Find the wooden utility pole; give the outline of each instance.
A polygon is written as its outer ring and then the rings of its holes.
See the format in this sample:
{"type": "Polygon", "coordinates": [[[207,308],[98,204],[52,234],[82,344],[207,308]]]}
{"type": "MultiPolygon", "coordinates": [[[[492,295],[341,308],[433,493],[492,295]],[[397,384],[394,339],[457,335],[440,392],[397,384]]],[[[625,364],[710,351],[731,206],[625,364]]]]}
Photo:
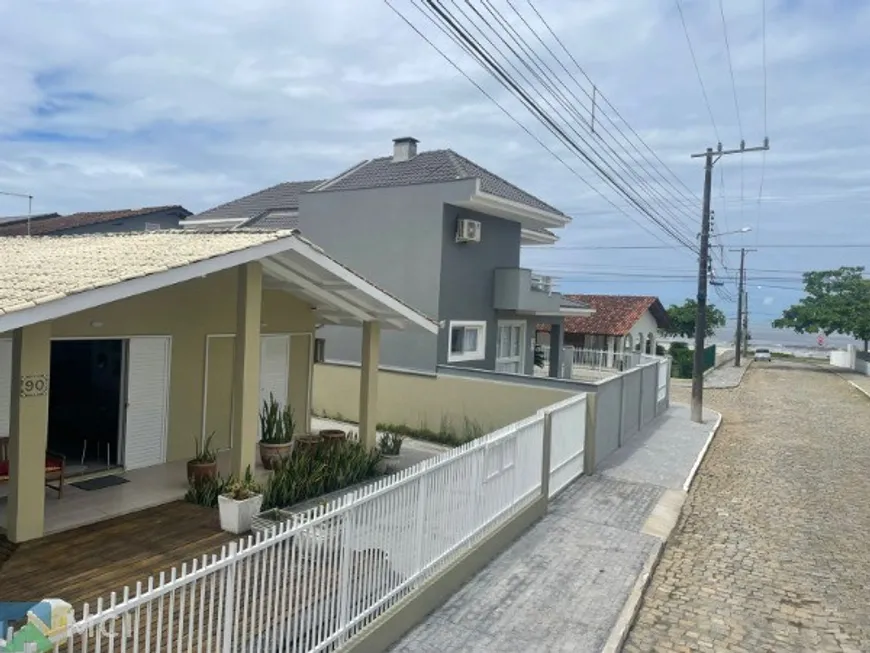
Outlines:
{"type": "Polygon", "coordinates": [[[758,251],[755,249],[739,248],[741,249],[730,249],[731,252],[740,252],[740,264],[738,286],[738,296],[737,323],[735,341],[735,351],[734,366],[738,368],[741,364],[741,355],[745,348],[745,338],[747,331],[747,321],[746,317],[747,309],[747,305],[745,289],[745,281],[746,277],[745,268],[745,256],[747,252],[753,252],[758,251]]]}
{"type": "Polygon", "coordinates": [[[707,323],[707,298],[710,222],[710,204],[713,166],[723,156],[731,154],[742,154],[747,152],[764,151],[769,150],[769,141],[766,137],[762,146],[747,148],[742,140],[739,149],[723,150],[720,142],[715,151],[708,147],[705,153],[691,154],[692,158],[705,157],[705,176],[701,225],[697,295],[697,308],[695,332],[695,345],[693,361],[692,393],[691,402],[691,420],[697,423],[703,423],[703,361],[707,323]]]}

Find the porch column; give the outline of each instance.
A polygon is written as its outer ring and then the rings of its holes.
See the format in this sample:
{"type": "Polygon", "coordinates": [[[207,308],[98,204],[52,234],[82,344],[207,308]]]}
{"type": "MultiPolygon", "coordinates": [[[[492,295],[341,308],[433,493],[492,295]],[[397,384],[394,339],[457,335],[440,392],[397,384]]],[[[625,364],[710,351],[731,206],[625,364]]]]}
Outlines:
{"type": "Polygon", "coordinates": [[[44,532],[45,486],[45,462],[48,420],[51,322],[44,322],[17,329],[13,333],[9,455],[10,468],[7,529],[10,540],[17,543],[42,537],[44,532]],[[27,384],[29,389],[25,391],[25,381],[34,381],[27,384]]]}
{"type": "Polygon", "coordinates": [[[549,377],[556,378],[560,378],[561,374],[562,351],[564,346],[564,328],[563,324],[552,324],[550,328],[549,370],[549,377]]]}
{"type": "Polygon", "coordinates": [[[361,355],[359,419],[359,439],[369,449],[373,449],[377,444],[377,407],[378,373],[380,345],[380,324],[376,322],[364,322],[361,355]]]}
{"type": "Polygon", "coordinates": [[[615,337],[611,336],[607,336],[605,340],[606,344],[607,357],[606,366],[610,368],[614,367],[616,345],[616,341],[615,337]]]}
{"type": "Polygon", "coordinates": [[[232,472],[237,475],[244,474],[249,465],[254,472],[257,448],[260,383],[260,336],[262,289],[262,268],[257,261],[237,267],[237,308],[233,376],[233,395],[234,399],[233,422],[232,472]]]}

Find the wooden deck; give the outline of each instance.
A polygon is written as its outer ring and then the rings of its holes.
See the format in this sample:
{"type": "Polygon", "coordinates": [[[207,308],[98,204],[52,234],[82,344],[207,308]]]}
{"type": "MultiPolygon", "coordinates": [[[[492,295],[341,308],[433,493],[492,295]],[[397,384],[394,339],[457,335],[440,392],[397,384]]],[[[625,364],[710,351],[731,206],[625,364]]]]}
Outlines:
{"type": "Polygon", "coordinates": [[[59,598],[69,602],[79,615],[83,603],[95,601],[99,597],[108,598],[109,592],[121,592],[126,585],[134,589],[137,581],[147,582],[149,576],[219,550],[221,546],[238,537],[220,530],[217,509],[209,509],[178,501],[19,545],[0,570],[0,601],[23,601],[59,598]]]}

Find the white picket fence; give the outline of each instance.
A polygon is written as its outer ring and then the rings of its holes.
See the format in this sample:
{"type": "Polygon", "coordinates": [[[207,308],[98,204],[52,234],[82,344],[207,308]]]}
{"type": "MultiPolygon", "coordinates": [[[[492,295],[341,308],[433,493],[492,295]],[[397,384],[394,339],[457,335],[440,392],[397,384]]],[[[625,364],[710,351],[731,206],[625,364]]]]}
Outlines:
{"type": "Polygon", "coordinates": [[[587,401],[584,393],[544,409],[531,416],[306,513],[292,524],[284,524],[266,538],[251,538],[224,547],[220,554],[191,562],[147,582],[84,607],[83,615],[57,636],[54,650],[87,653],[186,651],[228,653],[244,650],[309,652],[334,651],[370,623],[542,494],[545,429],[550,433],[549,495],[554,495],[582,473],[587,401]]]}

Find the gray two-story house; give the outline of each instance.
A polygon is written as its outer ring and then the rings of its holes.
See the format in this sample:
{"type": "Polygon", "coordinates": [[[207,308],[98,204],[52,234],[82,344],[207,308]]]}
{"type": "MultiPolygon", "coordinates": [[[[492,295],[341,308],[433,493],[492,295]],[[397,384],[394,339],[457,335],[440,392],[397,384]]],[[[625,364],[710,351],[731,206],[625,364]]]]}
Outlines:
{"type": "MultiPolygon", "coordinates": [[[[535,325],[542,323],[552,324],[557,339],[564,315],[588,315],[591,308],[564,300],[549,280],[519,266],[521,245],[556,242],[550,229],[565,227],[571,220],[564,213],[451,150],[417,151],[417,139],[401,138],[394,140],[392,155],[364,161],[328,180],[284,183],[212,209],[185,221],[188,228],[294,228],[377,285],[439,321],[442,327],[439,336],[416,332],[384,333],[381,348],[382,366],[433,373],[439,365],[454,365],[526,374],[533,372],[535,325]]],[[[324,325],[326,361],[356,363],[359,359],[361,333],[357,328],[324,325]]],[[[557,373],[560,347],[550,347],[555,356],[550,368],[557,373]]]]}

